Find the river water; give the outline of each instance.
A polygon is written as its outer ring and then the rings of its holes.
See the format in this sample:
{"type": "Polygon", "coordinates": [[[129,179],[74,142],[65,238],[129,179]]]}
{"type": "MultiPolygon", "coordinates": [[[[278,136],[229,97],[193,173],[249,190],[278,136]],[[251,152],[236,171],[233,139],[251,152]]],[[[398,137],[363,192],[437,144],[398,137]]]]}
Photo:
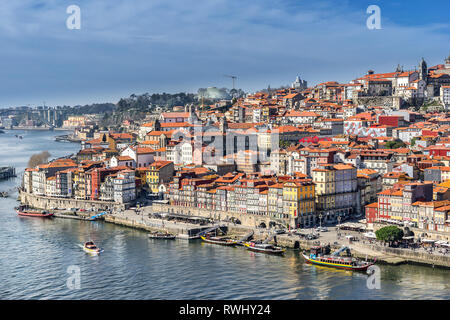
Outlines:
{"type": "MultiPolygon", "coordinates": [[[[15,192],[14,198],[0,198],[0,290],[0,299],[450,299],[450,271],[441,269],[411,265],[393,266],[381,265],[380,289],[368,289],[367,284],[368,275],[305,264],[298,252],[290,251],[284,257],[272,256],[247,251],[242,248],[227,248],[198,242],[149,240],[145,232],[101,222],[90,222],[61,219],[46,220],[35,218],[18,217],[12,208],[17,205],[15,192]],[[105,250],[100,256],[91,256],[83,252],[80,245],[90,237],[105,250]],[[70,270],[79,270],[79,288],[67,285],[69,279],[75,275],[70,270]]],[[[0,136],[0,165],[13,165],[17,168],[18,178],[0,182],[0,191],[9,190],[20,183],[20,177],[31,155],[46,150],[54,157],[60,157],[77,151],[80,145],[73,143],[55,142],[53,137],[63,132],[35,131],[8,131],[0,136]],[[23,139],[16,138],[15,134],[22,135],[23,139]]]]}

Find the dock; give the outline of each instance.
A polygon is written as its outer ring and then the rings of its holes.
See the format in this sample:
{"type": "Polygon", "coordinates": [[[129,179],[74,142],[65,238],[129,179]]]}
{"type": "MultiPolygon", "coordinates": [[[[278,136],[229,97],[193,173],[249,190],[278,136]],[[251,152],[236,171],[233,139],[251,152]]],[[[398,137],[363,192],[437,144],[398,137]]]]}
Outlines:
{"type": "Polygon", "coordinates": [[[16,176],[15,168],[13,167],[0,167],[0,180],[5,180],[16,176]]]}

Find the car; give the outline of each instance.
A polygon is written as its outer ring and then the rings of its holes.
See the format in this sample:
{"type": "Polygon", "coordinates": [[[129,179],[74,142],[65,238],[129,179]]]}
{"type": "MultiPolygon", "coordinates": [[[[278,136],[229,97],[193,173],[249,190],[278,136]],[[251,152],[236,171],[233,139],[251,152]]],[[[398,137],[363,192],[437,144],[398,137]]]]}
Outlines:
{"type": "Polygon", "coordinates": [[[280,229],[276,229],[274,232],[277,234],[285,234],[286,232],[286,230],[280,229]]]}
{"type": "Polygon", "coordinates": [[[322,232],[326,232],[329,230],[325,227],[321,227],[320,230],[322,232]]]}

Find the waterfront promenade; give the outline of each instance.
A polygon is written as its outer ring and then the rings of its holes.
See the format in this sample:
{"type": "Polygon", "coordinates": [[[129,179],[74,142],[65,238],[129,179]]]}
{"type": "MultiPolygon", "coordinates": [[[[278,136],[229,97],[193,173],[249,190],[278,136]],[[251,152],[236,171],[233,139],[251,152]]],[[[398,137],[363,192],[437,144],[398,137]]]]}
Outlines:
{"type": "MultiPolygon", "coordinates": [[[[368,240],[363,240],[361,234],[357,232],[347,231],[340,231],[335,227],[329,227],[327,232],[320,232],[317,240],[306,240],[297,235],[292,233],[282,234],[276,236],[276,244],[292,249],[307,250],[319,243],[323,245],[330,244],[333,250],[345,246],[349,247],[355,257],[377,259],[378,262],[395,265],[406,263],[411,263],[450,268],[450,255],[435,250],[430,253],[422,249],[414,250],[393,248],[385,247],[379,244],[372,243],[368,240]],[[360,239],[359,241],[350,241],[344,236],[352,235],[360,239]]],[[[238,239],[252,229],[254,232],[254,239],[258,240],[262,240],[272,234],[272,230],[258,228],[254,228],[247,226],[237,225],[233,223],[220,221],[200,226],[201,225],[174,221],[170,221],[152,216],[153,211],[151,207],[145,207],[135,210],[123,210],[117,211],[105,217],[105,221],[111,223],[141,229],[148,231],[165,231],[179,235],[179,238],[188,238],[194,236],[199,232],[218,225],[225,227],[229,236],[233,238],[238,239]]],[[[308,230],[300,230],[303,232],[312,232],[312,228],[308,230]]]]}

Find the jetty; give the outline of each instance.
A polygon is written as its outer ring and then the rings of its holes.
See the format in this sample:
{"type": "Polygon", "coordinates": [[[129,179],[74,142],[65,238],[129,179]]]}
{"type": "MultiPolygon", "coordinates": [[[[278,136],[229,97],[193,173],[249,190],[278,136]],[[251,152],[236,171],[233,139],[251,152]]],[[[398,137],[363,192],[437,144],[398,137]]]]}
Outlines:
{"type": "Polygon", "coordinates": [[[15,168],[13,167],[0,167],[0,180],[3,180],[11,178],[16,176],[15,168]]]}
{"type": "Polygon", "coordinates": [[[83,140],[73,135],[60,135],[55,137],[55,141],[64,142],[75,142],[79,143],[83,140]]]}

